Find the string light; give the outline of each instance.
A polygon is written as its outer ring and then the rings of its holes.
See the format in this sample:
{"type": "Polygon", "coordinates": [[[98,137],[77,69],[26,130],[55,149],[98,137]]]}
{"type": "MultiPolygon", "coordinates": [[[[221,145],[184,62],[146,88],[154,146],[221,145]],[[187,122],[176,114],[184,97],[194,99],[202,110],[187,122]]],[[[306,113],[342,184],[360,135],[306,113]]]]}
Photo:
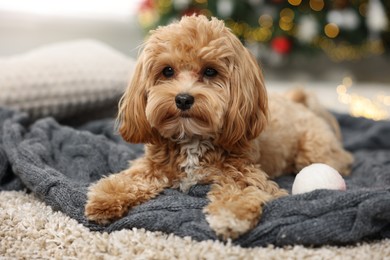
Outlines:
{"type": "Polygon", "coordinates": [[[264,14],[259,17],[258,22],[261,27],[270,28],[273,26],[273,19],[271,15],[267,14],[264,14]]]}
{"type": "Polygon", "coordinates": [[[339,29],[337,25],[333,23],[329,23],[324,27],[324,31],[327,37],[328,36],[330,38],[335,38],[337,37],[339,33],[339,29]]]}
{"type": "Polygon", "coordinates": [[[286,31],[290,31],[293,27],[293,20],[295,15],[293,10],[289,8],[284,8],[280,13],[279,27],[283,30],[286,31]]]}
{"type": "Polygon", "coordinates": [[[356,117],[364,117],[375,120],[380,120],[389,119],[390,115],[389,109],[390,107],[390,97],[382,94],[378,95],[373,99],[359,95],[355,93],[351,93],[352,83],[352,79],[349,77],[345,77],[342,83],[336,89],[338,96],[339,102],[348,105],[350,114],[356,117]]]}
{"type": "Polygon", "coordinates": [[[358,9],[360,14],[360,15],[365,16],[366,16],[367,10],[367,3],[363,3],[361,4],[360,4],[358,9]]]}
{"type": "MultiPolygon", "coordinates": [[[[383,54],[386,50],[381,37],[373,37],[368,31],[367,35],[363,34],[358,41],[351,41],[349,32],[356,32],[356,22],[352,22],[346,18],[350,23],[348,28],[325,15],[334,12],[342,12],[327,0],[314,0],[304,1],[300,0],[276,1],[272,4],[266,3],[268,1],[252,0],[248,4],[255,7],[264,6],[258,17],[238,17],[230,15],[226,16],[226,25],[244,42],[251,43],[258,43],[271,48],[273,39],[282,37],[292,42],[292,50],[319,49],[329,56],[334,62],[356,60],[370,56],[383,54]],[[277,8],[270,8],[271,5],[283,7],[276,12],[277,8]],[[312,18],[304,20],[308,17],[312,18]]],[[[196,13],[208,16],[216,16],[221,15],[215,5],[223,1],[217,0],[143,0],[147,3],[152,3],[139,11],[139,20],[141,25],[148,30],[156,26],[160,23],[166,23],[171,16],[196,13]],[[177,1],[184,2],[182,9],[178,9],[177,1]]],[[[357,16],[363,16],[365,21],[369,18],[367,1],[359,1],[355,3],[348,3],[348,11],[352,12],[357,16]]],[[[245,5],[240,1],[225,0],[234,3],[234,8],[241,8],[245,5]]],[[[258,15],[249,12],[248,15],[258,15]]]]}
{"type": "Polygon", "coordinates": [[[333,61],[338,62],[349,60],[356,60],[361,59],[370,55],[378,55],[383,54],[385,50],[382,41],[378,40],[374,40],[367,41],[359,45],[352,45],[346,42],[341,42],[336,44],[335,42],[328,38],[324,37],[318,37],[314,43],[314,45],[322,49],[333,61]]]}
{"type": "Polygon", "coordinates": [[[310,0],[309,4],[312,10],[317,11],[321,11],[324,7],[324,1],[322,0],[310,0]]]}
{"type": "Polygon", "coordinates": [[[157,5],[157,7],[160,13],[163,14],[167,13],[171,10],[172,6],[172,0],[158,0],[160,1],[156,1],[157,5]]]}
{"type": "Polygon", "coordinates": [[[299,6],[301,4],[302,0],[288,0],[289,3],[294,6],[299,6]]]}

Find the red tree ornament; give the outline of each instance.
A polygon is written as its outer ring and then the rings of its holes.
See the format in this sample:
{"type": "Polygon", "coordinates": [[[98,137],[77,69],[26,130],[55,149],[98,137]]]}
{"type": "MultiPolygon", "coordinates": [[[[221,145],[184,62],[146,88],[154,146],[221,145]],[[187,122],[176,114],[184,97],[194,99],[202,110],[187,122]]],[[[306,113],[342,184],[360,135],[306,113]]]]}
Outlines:
{"type": "Polygon", "coordinates": [[[274,51],[280,54],[287,54],[291,51],[292,45],[291,41],[286,37],[280,36],[279,37],[275,37],[271,42],[271,46],[274,51]]]}
{"type": "Polygon", "coordinates": [[[154,0],[145,0],[141,2],[139,9],[142,10],[149,10],[154,9],[155,5],[153,1],[154,0]]]}
{"type": "Polygon", "coordinates": [[[188,16],[197,15],[201,14],[201,10],[197,8],[189,8],[185,10],[181,13],[181,16],[188,16]]]}

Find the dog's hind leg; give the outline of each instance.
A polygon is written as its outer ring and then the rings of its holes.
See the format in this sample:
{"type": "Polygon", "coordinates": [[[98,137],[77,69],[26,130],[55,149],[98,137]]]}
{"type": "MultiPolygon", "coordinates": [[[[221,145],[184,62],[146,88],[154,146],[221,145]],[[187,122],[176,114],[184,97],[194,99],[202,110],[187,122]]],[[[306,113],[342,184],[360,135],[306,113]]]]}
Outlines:
{"type": "Polygon", "coordinates": [[[328,130],[326,131],[318,131],[324,127],[317,123],[324,124],[320,121],[313,121],[307,122],[308,126],[298,141],[298,148],[295,160],[295,171],[298,172],[303,168],[314,163],[325,163],[339,171],[342,175],[347,176],[350,172],[353,161],[353,156],[342,147],[342,143],[338,140],[334,133],[328,130]]]}
{"type": "Polygon", "coordinates": [[[295,102],[303,105],[320,117],[329,125],[338,140],[341,141],[342,139],[341,131],[338,123],[336,119],[320,102],[315,94],[309,91],[307,91],[302,88],[294,88],[284,93],[285,97],[295,102]]]}

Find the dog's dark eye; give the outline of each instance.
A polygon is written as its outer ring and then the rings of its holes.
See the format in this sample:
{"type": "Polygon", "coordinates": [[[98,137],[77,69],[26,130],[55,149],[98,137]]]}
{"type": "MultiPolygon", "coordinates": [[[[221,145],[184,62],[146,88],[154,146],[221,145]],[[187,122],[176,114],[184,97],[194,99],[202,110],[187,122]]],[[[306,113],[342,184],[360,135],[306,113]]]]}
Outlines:
{"type": "Polygon", "coordinates": [[[170,78],[170,77],[174,76],[174,69],[171,67],[165,67],[162,72],[162,73],[166,78],[170,78]]]}
{"type": "Polygon", "coordinates": [[[218,73],[215,69],[211,68],[206,68],[204,71],[204,76],[211,77],[215,77],[218,73]]]}

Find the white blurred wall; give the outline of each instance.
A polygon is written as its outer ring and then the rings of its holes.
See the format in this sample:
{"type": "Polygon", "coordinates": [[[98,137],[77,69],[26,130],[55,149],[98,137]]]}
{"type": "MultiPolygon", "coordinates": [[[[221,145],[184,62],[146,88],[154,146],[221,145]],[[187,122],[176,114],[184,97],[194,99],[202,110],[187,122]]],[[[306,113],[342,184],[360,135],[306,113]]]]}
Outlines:
{"type": "Polygon", "coordinates": [[[135,57],[137,53],[136,47],[143,41],[143,33],[141,28],[139,27],[136,15],[140,0],[29,0],[0,0],[0,56],[7,56],[24,52],[36,47],[52,43],[72,40],[89,38],[98,40],[104,42],[126,54],[135,57]]]}

